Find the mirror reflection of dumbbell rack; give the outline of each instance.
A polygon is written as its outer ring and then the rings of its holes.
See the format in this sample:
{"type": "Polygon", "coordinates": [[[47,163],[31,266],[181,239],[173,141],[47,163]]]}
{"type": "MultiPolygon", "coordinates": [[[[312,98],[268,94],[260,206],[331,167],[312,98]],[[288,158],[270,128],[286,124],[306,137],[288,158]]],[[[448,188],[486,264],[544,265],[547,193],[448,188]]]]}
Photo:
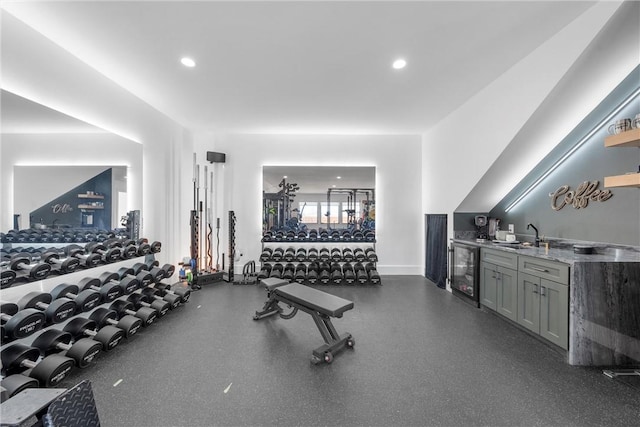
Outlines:
{"type": "Polygon", "coordinates": [[[110,351],[124,338],[133,336],[141,328],[151,324],[151,318],[160,317],[188,300],[190,295],[179,288],[168,289],[168,284],[162,280],[174,275],[175,267],[167,264],[159,268],[153,254],[70,274],[64,277],[65,284],[58,278],[51,278],[4,290],[2,294],[2,321],[3,337],[0,349],[2,353],[2,385],[10,393],[3,392],[3,398],[9,398],[26,387],[54,387],[72,371],[90,366],[100,351],[110,351]],[[88,304],[91,298],[87,293],[94,292],[114,282],[122,291],[108,300],[105,294],[98,304],[88,304]],[[132,286],[125,290],[128,272],[135,272],[137,281],[142,284],[149,279],[146,286],[132,286]],[[88,285],[95,282],[97,286],[90,289],[88,285]]]}
{"type": "Polygon", "coordinates": [[[29,282],[44,280],[51,276],[59,276],[69,274],[79,270],[87,270],[102,264],[110,264],[135,257],[161,252],[161,243],[157,241],[150,243],[145,238],[137,240],[112,238],[97,242],[83,243],[83,245],[76,243],[39,243],[33,244],[3,243],[1,250],[0,268],[1,266],[0,285],[2,289],[17,286],[29,282]]]}
{"type": "Polygon", "coordinates": [[[378,260],[374,241],[284,241],[282,242],[263,242],[260,260],[260,271],[258,275],[258,280],[269,277],[278,277],[294,282],[310,285],[373,285],[382,284],[380,276],[377,271],[377,264],[378,260]],[[319,269],[315,278],[309,269],[314,263],[318,264],[319,269]],[[324,263],[328,266],[328,275],[322,272],[324,263]],[[363,257],[357,260],[354,254],[361,251],[363,257]],[[293,257],[286,251],[293,248],[293,257]],[[347,258],[349,251],[354,258],[347,258]],[[300,253],[304,252],[304,260],[300,253]],[[344,269],[350,266],[351,270],[344,269]],[[314,250],[316,255],[311,255],[314,250]]]}

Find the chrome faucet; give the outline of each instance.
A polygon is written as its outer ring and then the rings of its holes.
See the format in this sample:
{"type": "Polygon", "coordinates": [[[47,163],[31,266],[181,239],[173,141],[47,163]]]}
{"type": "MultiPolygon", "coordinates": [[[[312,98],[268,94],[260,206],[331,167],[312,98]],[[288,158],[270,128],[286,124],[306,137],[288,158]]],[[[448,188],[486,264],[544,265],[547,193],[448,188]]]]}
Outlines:
{"type": "Polygon", "coordinates": [[[534,245],[535,247],[539,247],[540,242],[538,230],[533,224],[529,223],[528,225],[527,223],[527,231],[529,228],[533,228],[535,231],[535,236],[534,245]]]}

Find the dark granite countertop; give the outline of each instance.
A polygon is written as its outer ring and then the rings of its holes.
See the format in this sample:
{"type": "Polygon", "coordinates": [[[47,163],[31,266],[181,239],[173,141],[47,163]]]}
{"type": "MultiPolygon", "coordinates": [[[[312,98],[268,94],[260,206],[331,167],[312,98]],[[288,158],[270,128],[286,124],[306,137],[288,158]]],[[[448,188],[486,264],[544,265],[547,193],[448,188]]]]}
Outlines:
{"type": "MultiPolygon", "coordinates": [[[[450,239],[454,242],[463,243],[484,248],[496,249],[508,252],[566,263],[572,266],[574,263],[591,262],[632,262],[640,263],[640,249],[632,247],[615,247],[601,243],[588,243],[595,247],[595,252],[589,255],[581,254],[575,254],[573,250],[573,244],[551,241],[549,249],[545,249],[545,243],[541,242],[539,247],[498,243],[494,243],[490,241],[484,242],[476,242],[475,239],[457,239],[450,239]]],[[[585,242],[579,242],[584,246],[585,242]]]]}

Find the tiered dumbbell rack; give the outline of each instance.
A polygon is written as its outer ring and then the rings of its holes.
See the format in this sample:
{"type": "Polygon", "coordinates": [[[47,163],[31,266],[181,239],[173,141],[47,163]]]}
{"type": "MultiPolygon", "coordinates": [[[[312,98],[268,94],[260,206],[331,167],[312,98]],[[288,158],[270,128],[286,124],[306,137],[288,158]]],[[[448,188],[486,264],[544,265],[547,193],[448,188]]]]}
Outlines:
{"type": "MultiPolygon", "coordinates": [[[[87,270],[81,270],[62,276],[53,276],[43,280],[30,282],[2,290],[2,302],[15,303],[31,292],[41,293],[42,292],[49,293],[63,282],[71,284],[79,283],[88,277],[95,278],[101,275],[114,272],[119,269],[135,267],[136,264],[152,265],[157,263],[153,253],[113,263],[101,265],[87,270]]],[[[1,350],[5,350],[16,344],[31,346],[35,339],[47,331],[52,330],[63,331],[66,325],[76,319],[84,319],[89,318],[92,312],[108,307],[112,302],[101,302],[88,311],[76,313],[60,323],[47,324],[22,337],[14,339],[2,339],[1,350]]],[[[56,383],[67,376],[67,372],[56,375],[56,383]]],[[[158,280],[159,284],[155,285],[158,290],[165,286],[158,280]]],[[[49,385],[40,384],[39,387],[56,386],[53,382],[49,385]]],[[[3,398],[11,398],[8,394],[3,391],[3,398]]],[[[126,299],[127,295],[122,295],[117,299],[126,299]]],[[[37,384],[29,384],[28,387],[37,387],[37,384]]],[[[65,354],[65,350],[61,350],[60,355],[65,354]]],[[[188,295],[183,301],[188,301],[188,295]]],[[[35,363],[41,363],[42,358],[35,363]]],[[[76,337],[73,342],[77,341],[76,337]]],[[[102,329],[101,325],[98,329],[102,329]]]]}
{"type": "MultiPolygon", "coordinates": [[[[338,248],[342,251],[347,248],[353,249],[360,248],[366,251],[366,247],[375,249],[376,240],[364,240],[360,241],[352,240],[319,240],[313,241],[302,239],[295,239],[283,241],[262,241],[262,252],[267,248],[275,249],[282,248],[286,251],[288,248],[292,248],[296,251],[302,247],[307,249],[315,248],[319,251],[326,247],[330,253],[333,248],[338,248]]],[[[260,263],[261,270],[265,263],[279,263],[285,265],[290,262],[284,261],[262,260],[261,258],[260,263]]],[[[326,262],[330,265],[337,263],[342,267],[348,263],[343,260],[335,261],[330,260],[326,262]]],[[[301,262],[295,261],[291,263],[296,265],[301,264],[305,264],[307,268],[313,262],[308,260],[301,262]]],[[[371,262],[366,261],[361,264],[365,265],[371,262]]],[[[371,263],[377,268],[377,262],[371,263]]],[[[351,264],[352,266],[356,264],[355,259],[351,264]]],[[[319,259],[317,263],[322,263],[319,259]]],[[[377,284],[383,284],[381,281],[377,284]]]]}

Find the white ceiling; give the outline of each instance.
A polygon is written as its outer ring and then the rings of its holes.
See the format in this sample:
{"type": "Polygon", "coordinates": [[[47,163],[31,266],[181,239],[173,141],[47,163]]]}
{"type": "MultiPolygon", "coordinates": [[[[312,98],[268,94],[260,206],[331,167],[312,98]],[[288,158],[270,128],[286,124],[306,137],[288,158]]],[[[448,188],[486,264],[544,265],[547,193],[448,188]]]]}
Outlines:
{"type": "MultiPolygon", "coordinates": [[[[388,2],[340,1],[255,2],[183,1],[82,1],[3,2],[1,8],[20,19],[183,126],[194,131],[269,133],[422,133],[441,120],[595,3],[576,1],[508,1],[388,2]],[[182,55],[191,55],[199,64],[191,70],[179,64],[182,55]],[[390,63],[398,57],[405,57],[409,65],[402,71],[393,70],[390,63]]],[[[2,129],[11,128],[13,121],[21,120],[3,96],[2,129]]]]}

